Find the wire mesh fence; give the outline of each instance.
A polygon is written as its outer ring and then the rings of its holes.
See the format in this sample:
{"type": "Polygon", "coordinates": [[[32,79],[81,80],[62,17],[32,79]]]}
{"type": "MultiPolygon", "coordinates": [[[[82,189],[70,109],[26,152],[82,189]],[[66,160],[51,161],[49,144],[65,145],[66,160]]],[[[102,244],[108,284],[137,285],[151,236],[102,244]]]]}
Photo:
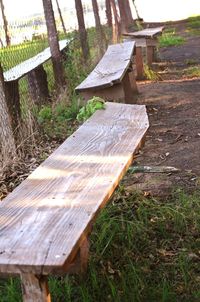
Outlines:
{"type": "MultiPolygon", "coordinates": [[[[0,62],[4,73],[19,64],[35,56],[40,53],[48,47],[48,41],[46,24],[41,0],[36,11],[30,11],[25,18],[21,11],[21,17],[10,18],[10,17],[6,15],[8,6],[12,1],[10,0],[4,0],[5,11],[0,13],[0,62]],[[5,15],[3,18],[3,12],[5,15]]],[[[57,30],[59,36],[59,40],[65,39],[68,34],[69,33],[77,29],[77,21],[74,1],[68,2],[66,7],[66,1],[60,0],[59,1],[53,0],[53,4],[57,30]],[[58,3],[62,5],[58,8],[58,3]]],[[[19,86],[20,102],[23,115],[25,118],[27,110],[30,106],[29,83],[26,75],[19,80],[19,86]]],[[[94,26],[94,16],[91,1],[83,0],[83,4],[86,28],[94,26]]],[[[53,70],[51,60],[48,60],[43,66],[47,74],[47,81],[50,94],[54,91],[54,81],[53,70]]],[[[104,0],[99,1],[100,14],[102,19],[102,23],[105,23],[105,17],[104,0]]],[[[18,0],[18,7],[26,8],[30,5],[34,7],[33,5],[23,0],[18,0]]],[[[95,31],[93,37],[96,38],[95,31]]],[[[38,0],[35,0],[36,5],[38,0]]]]}

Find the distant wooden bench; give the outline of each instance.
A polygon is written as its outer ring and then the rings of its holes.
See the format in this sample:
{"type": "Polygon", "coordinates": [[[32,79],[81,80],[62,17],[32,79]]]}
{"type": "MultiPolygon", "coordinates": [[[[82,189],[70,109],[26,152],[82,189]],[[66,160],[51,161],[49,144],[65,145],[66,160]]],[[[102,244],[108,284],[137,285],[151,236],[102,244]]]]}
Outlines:
{"type": "MultiPolygon", "coordinates": [[[[35,56],[19,64],[7,71],[3,73],[5,85],[5,89],[8,106],[9,111],[13,112],[18,116],[20,116],[20,112],[18,112],[20,107],[19,80],[27,75],[29,92],[31,97],[36,103],[38,99],[48,99],[49,97],[48,85],[46,72],[43,66],[43,64],[47,62],[51,57],[50,47],[39,53],[35,56]]],[[[60,51],[63,53],[68,46],[71,40],[66,39],[59,42],[60,51]]]]}
{"type": "Polygon", "coordinates": [[[136,60],[137,78],[140,79],[144,77],[144,68],[143,64],[142,47],[146,47],[146,52],[147,64],[150,68],[152,65],[153,61],[156,61],[156,52],[158,44],[158,37],[162,34],[164,27],[162,26],[163,27],[151,28],[147,28],[143,30],[134,32],[124,33],[122,34],[126,37],[128,37],[136,42],[136,60]]]}
{"type": "Polygon", "coordinates": [[[133,68],[133,57],[135,49],[135,42],[131,41],[130,42],[112,45],[110,45],[104,55],[100,61],[94,69],[82,83],[75,88],[76,92],[80,92],[84,99],[87,100],[94,96],[98,96],[103,98],[109,101],[113,100],[126,102],[127,103],[133,103],[135,99],[135,96],[138,92],[133,68]]]}
{"type": "Polygon", "coordinates": [[[149,125],[145,105],[129,105],[118,103],[106,103],[106,110],[99,110],[88,120],[71,136],[21,184],[0,203],[0,275],[11,274],[17,274],[21,277],[23,297],[23,301],[29,302],[50,301],[50,295],[48,291],[47,280],[48,275],[53,274],[77,272],[82,271],[86,268],[89,248],[88,237],[92,226],[99,211],[108,201],[119,182],[132,162],[134,154],[141,145],[149,125]]]}

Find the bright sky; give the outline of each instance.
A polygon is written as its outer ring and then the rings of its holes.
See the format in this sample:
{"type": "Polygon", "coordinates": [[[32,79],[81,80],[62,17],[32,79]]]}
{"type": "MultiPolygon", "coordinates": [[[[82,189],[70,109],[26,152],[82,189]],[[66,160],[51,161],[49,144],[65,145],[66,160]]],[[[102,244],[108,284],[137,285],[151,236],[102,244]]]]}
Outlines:
{"type": "MultiPolygon", "coordinates": [[[[177,20],[182,19],[188,17],[192,15],[199,14],[200,16],[200,0],[136,0],[137,7],[141,16],[146,21],[160,21],[177,20]]],[[[38,13],[42,12],[42,0],[4,0],[4,3],[8,19],[24,17],[31,14],[38,13]]],[[[74,0],[59,0],[60,6],[65,8],[66,6],[73,7],[74,5],[74,0]]],[[[87,2],[92,0],[82,0],[87,2]]]]}

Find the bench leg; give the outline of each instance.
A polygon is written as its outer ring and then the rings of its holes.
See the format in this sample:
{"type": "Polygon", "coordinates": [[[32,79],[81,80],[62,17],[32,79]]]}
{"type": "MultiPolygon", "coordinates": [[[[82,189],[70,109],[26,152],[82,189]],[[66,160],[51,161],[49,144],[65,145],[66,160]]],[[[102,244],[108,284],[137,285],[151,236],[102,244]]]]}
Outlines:
{"type": "Polygon", "coordinates": [[[42,100],[44,103],[47,99],[51,98],[50,97],[48,89],[47,75],[42,65],[41,65],[27,75],[29,91],[31,97],[34,103],[38,103],[41,104],[42,100]]]}
{"type": "Polygon", "coordinates": [[[49,295],[47,280],[45,276],[38,276],[31,274],[27,274],[23,273],[21,274],[22,294],[23,298],[23,302],[50,302],[51,300],[50,293],[49,295]]]}
{"type": "Polygon", "coordinates": [[[112,86],[111,87],[97,90],[89,90],[80,92],[84,99],[86,101],[93,97],[93,96],[97,96],[102,98],[107,101],[115,101],[124,102],[124,90],[122,85],[120,84],[116,84],[112,86]]]}
{"type": "Polygon", "coordinates": [[[147,46],[147,64],[150,68],[152,66],[154,54],[154,46],[147,46]]]}
{"type": "Polygon", "coordinates": [[[70,274],[83,273],[87,270],[89,254],[89,246],[90,248],[89,239],[86,237],[85,237],[79,249],[75,258],[71,264],[66,266],[62,268],[62,272],[57,272],[63,274],[70,274]]]}
{"type": "Polygon", "coordinates": [[[20,98],[19,91],[19,87],[18,80],[14,80],[16,81],[3,82],[5,83],[5,92],[7,105],[8,107],[9,115],[11,119],[11,123],[13,131],[17,131],[16,130],[20,124],[21,118],[20,98]]]}
{"type": "Polygon", "coordinates": [[[156,49],[158,45],[158,39],[156,38],[152,39],[148,39],[146,40],[147,50],[147,64],[150,68],[151,66],[153,61],[156,61],[156,49]]]}
{"type": "Polygon", "coordinates": [[[142,47],[136,47],[136,64],[137,76],[137,80],[141,80],[144,79],[144,67],[143,62],[142,47]]]}
{"type": "Polygon", "coordinates": [[[137,85],[136,83],[135,76],[133,71],[131,71],[126,73],[122,81],[122,83],[124,91],[125,99],[125,103],[130,104],[131,104],[135,103],[136,97],[136,96],[138,93],[137,85]]]}

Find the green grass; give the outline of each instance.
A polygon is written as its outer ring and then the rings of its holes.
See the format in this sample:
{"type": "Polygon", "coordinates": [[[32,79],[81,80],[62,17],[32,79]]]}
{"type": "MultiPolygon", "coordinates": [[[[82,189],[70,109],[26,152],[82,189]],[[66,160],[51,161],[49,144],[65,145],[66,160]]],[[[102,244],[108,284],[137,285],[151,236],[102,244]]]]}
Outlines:
{"type": "Polygon", "coordinates": [[[181,45],[186,41],[180,36],[176,35],[176,29],[171,27],[170,27],[166,29],[165,29],[164,33],[159,38],[159,45],[160,47],[177,46],[181,45]]]}
{"type": "Polygon", "coordinates": [[[30,42],[25,42],[21,44],[10,46],[5,48],[1,48],[0,51],[1,62],[3,70],[5,71],[26,60],[34,56],[38,53],[44,50],[48,45],[47,39],[40,39],[42,40],[37,40],[30,42]]]}
{"type": "Polygon", "coordinates": [[[160,47],[177,46],[182,45],[185,41],[183,37],[176,35],[175,29],[171,28],[173,29],[164,30],[166,31],[159,37],[159,45],[160,47]]]}
{"type": "MultiPolygon", "coordinates": [[[[91,235],[91,254],[88,271],[84,276],[72,276],[59,278],[51,277],[49,281],[52,300],[57,302],[68,301],[113,301],[156,302],[199,301],[200,297],[199,280],[199,273],[200,241],[199,237],[200,227],[200,197],[198,193],[189,196],[180,191],[169,200],[160,200],[144,198],[143,195],[129,192],[121,186],[116,192],[113,199],[101,213],[98,218],[91,235]]],[[[19,282],[16,278],[0,281],[0,302],[20,302],[19,282]]]]}
{"type": "Polygon", "coordinates": [[[196,36],[200,35],[200,16],[191,16],[193,17],[189,17],[187,20],[187,33],[188,31],[190,35],[194,35],[196,36]]]}
{"type": "Polygon", "coordinates": [[[196,77],[200,77],[200,66],[192,66],[194,67],[190,67],[185,70],[184,71],[184,75],[185,75],[190,78],[196,77]]]}

